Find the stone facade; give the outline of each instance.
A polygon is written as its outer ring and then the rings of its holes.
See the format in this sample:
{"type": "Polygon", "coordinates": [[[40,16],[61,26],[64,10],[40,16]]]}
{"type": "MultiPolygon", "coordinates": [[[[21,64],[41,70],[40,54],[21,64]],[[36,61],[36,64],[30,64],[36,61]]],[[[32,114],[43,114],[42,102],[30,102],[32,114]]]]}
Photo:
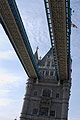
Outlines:
{"type": "Polygon", "coordinates": [[[59,83],[56,78],[55,71],[54,61],[52,51],[52,49],[50,49],[48,53],[43,57],[43,59],[38,61],[38,64],[42,78],[38,80],[31,78],[28,79],[27,82],[26,92],[23,105],[22,111],[21,115],[20,120],[67,120],[68,114],[68,105],[70,93],[71,80],[66,81],[64,80],[62,84],[57,84],[59,83]]]}

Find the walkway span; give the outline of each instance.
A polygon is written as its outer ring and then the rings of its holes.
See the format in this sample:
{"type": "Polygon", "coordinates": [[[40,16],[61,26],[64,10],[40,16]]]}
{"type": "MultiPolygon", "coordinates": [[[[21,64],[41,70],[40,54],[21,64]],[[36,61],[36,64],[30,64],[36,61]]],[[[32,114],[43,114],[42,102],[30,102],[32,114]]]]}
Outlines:
{"type": "Polygon", "coordinates": [[[48,23],[50,35],[51,43],[53,49],[53,53],[55,61],[55,64],[57,77],[60,81],[67,80],[71,79],[70,78],[70,63],[71,59],[70,54],[70,42],[71,26],[71,13],[70,4],[70,0],[44,0],[45,4],[46,11],[48,23]]]}
{"type": "Polygon", "coordinates": [[[39,78],[40,76],[37,63],[36,64],[36,60],[34,56],[29,42],[24,26],[18,10],[15,0],[0,0],[0,21],[4,29],[10,40],[10,41],[12,44],[22,64],[25,70],[29,77],[35,78],[39,78]]]}

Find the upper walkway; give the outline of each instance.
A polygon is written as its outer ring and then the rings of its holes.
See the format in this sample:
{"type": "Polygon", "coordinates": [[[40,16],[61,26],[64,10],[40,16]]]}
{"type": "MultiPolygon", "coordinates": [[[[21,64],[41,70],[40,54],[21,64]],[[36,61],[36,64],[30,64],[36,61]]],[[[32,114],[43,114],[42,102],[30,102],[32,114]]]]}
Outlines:
{"type": "Polygon", "coordinates": [[[46,11],[48,23],[50,35],[51,43],[53,49],[53,53],[55,61],[56,71],[57,76],[60,81],[63,80],[70,79],[70,58],[71,60],[70,55],[70,42],[71,26],[71,13],[70,4],[70,0],[44,0],[45,4],[46,11]]]}
{"type": "Polygon", "coordinates": [[[25,70],[29,77],[38,78],[40,77],[39,70],[38,71],[38,66],[37,64],[34,56],[29,42],[24,26],[18,10],[15,0],[0,0],[0,21],[4,29],[10,40],[10,41],[12,44],[22,64],[25,70]]]}
{"type": "MultiPolygon", "coordinates": [[[[70,59],[71,61],[70,54],[70,42],[71,24],[71,13],[70,4],[70,0],[44,0],[45,4],[46,11],[48,22],[49,29],[51,41],[51,46],[52,44],[54,58],[56,71],[57,79],[61,81],[62,80],[66,80],[70,79],[70,59]]],[[[21,18],[16,4],[15,0],[0,0],[0,21],[14,48],[25,70],[29,77],[38,78],[40,78],[40,75],[37,63],[32,51],[27,35],[21,18]]]]}

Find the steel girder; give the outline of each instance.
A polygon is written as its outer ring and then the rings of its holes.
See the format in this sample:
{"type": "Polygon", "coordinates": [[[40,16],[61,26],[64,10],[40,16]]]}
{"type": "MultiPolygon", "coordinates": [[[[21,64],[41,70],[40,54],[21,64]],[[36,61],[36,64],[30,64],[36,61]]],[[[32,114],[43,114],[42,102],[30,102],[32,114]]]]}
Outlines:
{"type": "Polygon", "coordinates": [[[10,40],[10,41],[12,44],[22,64],[25,70],[29,77],[38,78],[40,78],[40,75],[37,63],[32,51],[27,35],[25,29],[21,18],[16,4],[15,0],[0,0],[0,21],[4,29],[10,40]]]}
{"type": "Polygon", "coordinates": [[[63,80],[70,79],[70,59],[71,61],[70,52],[70,42],[71,26],[71,13],[70,4],[70,0],[44,0],[46,11],[48,23],[49,31],[50,35],[51,43],[53,49],[53,53],[55,64],[57,79],[59,80],[63,80]]]}

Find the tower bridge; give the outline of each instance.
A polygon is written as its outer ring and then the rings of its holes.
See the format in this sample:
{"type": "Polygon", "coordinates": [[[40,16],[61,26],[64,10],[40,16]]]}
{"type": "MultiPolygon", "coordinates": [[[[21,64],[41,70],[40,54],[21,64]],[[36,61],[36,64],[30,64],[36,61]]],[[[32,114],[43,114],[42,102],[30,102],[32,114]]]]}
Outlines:
{"type": "Polygon", "coordinates": [[[46,14],[47,16],[48,25],[49,29],[51,44],[51,48],[41,60],[38,59],[38,51],[36,51],[35,55],[34,55],[24,26],[15,0],[0,0],[0,22],[3,27],[19,58],[28,76],[29,77],[27,81],[26,92],[22,109],[20,120],[41,120],[39,119],[46,120],[44,119],[51,120],[67,120],[68,118],[68,105],[70,92],[71,82],[71,63],[70,48],[70,44],[71,24],[71,17],[70,0],[44,0],[46,14]]]}

